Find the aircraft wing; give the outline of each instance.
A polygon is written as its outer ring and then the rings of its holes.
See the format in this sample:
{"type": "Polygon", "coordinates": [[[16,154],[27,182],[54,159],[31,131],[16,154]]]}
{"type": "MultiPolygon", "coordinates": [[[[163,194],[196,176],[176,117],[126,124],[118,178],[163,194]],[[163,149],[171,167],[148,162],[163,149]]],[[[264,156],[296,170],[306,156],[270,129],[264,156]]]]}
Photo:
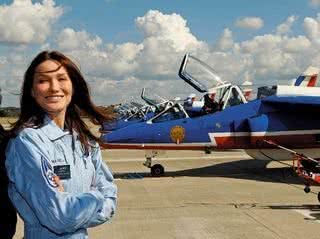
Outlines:
{"type": "Polygon", "coordinates": [[[269,103],[274,105],[279,104],[284,105],[282,104],[291,105],[319,105],[320,107],[320,96],[287,96],[283,97],[272,96],[262,99],[262,103],[263,102],[269,103]]]}

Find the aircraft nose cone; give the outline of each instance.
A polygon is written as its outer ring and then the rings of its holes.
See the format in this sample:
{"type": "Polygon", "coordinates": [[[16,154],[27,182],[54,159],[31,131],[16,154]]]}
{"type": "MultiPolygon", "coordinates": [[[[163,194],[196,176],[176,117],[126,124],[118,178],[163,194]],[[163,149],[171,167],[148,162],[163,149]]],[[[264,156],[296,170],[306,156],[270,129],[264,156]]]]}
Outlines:
{"type": "Polygon", "coordinates": [[[104,123],[102,129],[102,131],[111,131],[116,129],[117,123],[115,121],[111,121],[111,122],[104,123]]]}
{"type": "Polygon", "coordinates": [[[119,136],[116,135],[118,134],[114,132],[110,132],[108,133],[102,134],[101,136],[101,140],[105,143],[114,143],[118,141],[119,140],[120,140],[119,136]]]}
{"type": "Polygon", "coordinates": [[[102,135],[101,138],[104,143],[128,143],[135,142],[137,137],[135,132],[129,129],[118,129],[120,130],[113,131],[102,135]]]}

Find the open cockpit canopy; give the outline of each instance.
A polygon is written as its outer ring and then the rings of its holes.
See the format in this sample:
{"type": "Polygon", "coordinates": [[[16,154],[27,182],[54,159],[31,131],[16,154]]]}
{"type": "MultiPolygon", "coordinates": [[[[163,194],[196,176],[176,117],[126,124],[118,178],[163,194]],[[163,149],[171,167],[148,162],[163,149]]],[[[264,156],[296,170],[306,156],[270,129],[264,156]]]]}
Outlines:
{"type": "Polygon", "coordinates": [[[198,91],[202,93],[212,94],[213,92],[215,95],[215,99],[221,106],[221,110],[227,107],[236,105],[244,103],[248,103],[242,91],[239,87],[228,82],[222,80],[220,76],[216,73],[214,69],[204,62],[195,57],[188,53],[184,57],[179,70],[179,76],[186,82],[198,91]]]}
{"type": "Polygon", "coordinates": [[[141,98],[149,105],[155,107],[155,108],[157,111],[161,111],[166,108],[167,105],[170,104],[171,101],[162,97],[158,95],[149,88],[144,88],[142,89],[141,98]]]}
{"type": "Polygon", "coordinates": [[[232,84],[222,81],[219,75],[209,65],[188,53],[184,57],[180,67],[179,74],[180,77],[198,91],[202,93],[209,92],[220,88],[224,88],[232,84]]]}

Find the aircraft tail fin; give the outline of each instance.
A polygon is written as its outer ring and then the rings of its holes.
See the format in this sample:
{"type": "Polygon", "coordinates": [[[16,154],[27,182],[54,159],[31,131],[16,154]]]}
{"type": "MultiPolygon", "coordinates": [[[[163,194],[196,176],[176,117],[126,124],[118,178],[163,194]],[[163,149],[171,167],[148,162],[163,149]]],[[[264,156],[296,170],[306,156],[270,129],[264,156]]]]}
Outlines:
{"type": "Polygon", "coordinates": [[[252,89],[245,89],[244,91],[243,89],[244,96],[247,100],[250,99],[252,91],[252,89]]]}
{"type": "Polygon", "coordinates": [[[320,69],[316,67],[310,66],[294,81],[293,85],[296,86],[301,86],[314,87],[317,83],[318,76],[320,69]]]}
{"type": "Polygon", "coordinates": [[[243,93],[245,98],[248,100],[251,98],[252,88],[253,85],[251,81],[246,81],[241,85],[242,91],[243,93]]]}

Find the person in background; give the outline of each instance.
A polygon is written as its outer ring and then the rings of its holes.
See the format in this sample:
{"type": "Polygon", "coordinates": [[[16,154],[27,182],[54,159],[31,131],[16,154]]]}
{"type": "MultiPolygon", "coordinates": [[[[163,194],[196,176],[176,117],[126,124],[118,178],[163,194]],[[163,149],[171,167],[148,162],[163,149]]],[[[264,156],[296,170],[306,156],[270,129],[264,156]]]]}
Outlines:
{"type": "Polygon", "coordinates": [[[184,101],[184,105],[183,105],[185,109],[185,110],[190,111],[192,110],[192,107],[193,103],[196,99],[196,95],[192,93],[192,94],[189,95],[184,101]]]}
{"type": "Polygon", "coordinates": [[[0,211],[1,215],[0,220],[0,231],[1,239],[12,239],[14,235],[16,230],[17,216],[15,209],[12,204],[8,196],[8,180],[6,171],[5,166],[5,151],[8,140],[7,132],[0,124],[0,200],[0,211]]]}
{"type": "Polygon", "coordinates": [[[219,103],[215,101],[215,97],[216,93],[215,92],[211,92],[204,95],[204,104],[202,110],[204,114],[215,113],[213,112],[219,111],[219,103]]]}
{"type": "Polygon", "coordinates": [[[233,88],[231,92],[231,96],[228,101],[228,106],[233,106],[238,105],[243,103],[241,99],[239,94],[236,89],[233,88]]]}
{"type": "Polygon", "coordinates": [[[113,117],[109,115],[105,115],[92,103],[87,84],[79,69],[68,57],[57,51],[43,51],[36,56],[25,73],[22,88],[20,106],[21,112],[19,117],[10,130],[10,139],[6,152],[6,167],[9,180],[9,197],[24,222],[24,239],[33,239],[56,238],[63,239],[88,238],[87,228],[96,226],[110,220],[113,216],[116,208],[117,188],[113,181],[113,177],[107,166],[103,161],[98,143],[99,139],[93,134],[80,116],[84,112],[93,121],[101,123],[113,117]]]}
{"type": "Polygon", "coordinates": [[[3,97],[2,96],[1,90],[2,91],[0,87],[0,105],[1,107],[3,97]]]}

